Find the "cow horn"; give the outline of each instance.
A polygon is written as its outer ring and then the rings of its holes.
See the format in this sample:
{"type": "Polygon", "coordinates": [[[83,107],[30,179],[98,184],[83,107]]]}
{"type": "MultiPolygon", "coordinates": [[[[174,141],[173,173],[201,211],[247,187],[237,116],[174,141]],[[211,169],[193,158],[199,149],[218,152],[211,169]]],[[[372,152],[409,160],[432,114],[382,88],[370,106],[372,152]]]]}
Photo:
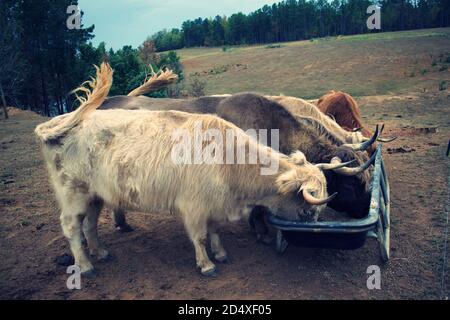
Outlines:
{"type": "Polygon", "coordinates": [[[384,123],[380,131],[379,136],[377,140],[377,141],[387,143],[391,142],[397,139],[397,137],[383,138],[381,138],[381,136],[385,127],[384,123]]]}
{"type": "Polygon", "coordinates": [[[343,168],[355,162],[357,160],[355,159],[353,160],[348,162],[342,163],[336,163],[338,162],[332,163],[324,163],[316,164],[315,166],[321,170],[323,171],[332,170],[343,168]]]}
{"type": "MultiPolygon", "coordinates": [[[[369,168],[374,162],[376,158],[377,153],[374,153],[370,159],[364,164],[358,167],[352,168],[345,167],[343,168],[335,169],[334,171],[339,174],[347,176],[354,176],[359,174],[363,172],[369,168]]],[[[336,157],[332,159],[331,163],[342,163],[342,160],[338,157],[336,157]]]]}
{"type": "Polygon", "coordinates": [[[356,151],[364,151],[366,150],[376,142],[381,132],[384,128],[384,124],[380,132],[379,128],[379,124],[378,126],[377,124],[375,132],[371,139],[362,143],[350,144],[344,144],[344,146],[351,148],[356,151]]]}
{"type": "Polygon", "coordinates": [[[389,138],[378,138],[377,141],[385,143],[388,143],[396,140],[399,137],[391,137],[389,138]]]}
{"type": "Polygon", "coordinates": [[[323,205],[333,200],[337,195],[337,193],[335,193],[329,197],[324,199],[319,199],[313,196],[310,192],[305,189],[303,189],[302,192],[304,200],[311,205],[323,205]]]}

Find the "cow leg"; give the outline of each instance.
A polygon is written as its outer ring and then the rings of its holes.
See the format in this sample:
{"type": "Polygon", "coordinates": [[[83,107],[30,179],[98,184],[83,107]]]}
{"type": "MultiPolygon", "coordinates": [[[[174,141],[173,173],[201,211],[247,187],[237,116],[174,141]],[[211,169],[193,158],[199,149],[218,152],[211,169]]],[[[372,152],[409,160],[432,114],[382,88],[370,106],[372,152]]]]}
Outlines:
{"type": "Polygon", "coordinates": [[[116,229],[120,231],[121,232],[126,233],[134,231],[134,230],[126,221],[125,211],[123,209],[117,208],[113,210],[112,214],[116,229]]]}
{"type": "Polygon", "coordinates": [[[82,224],[85,217],[89,201],[87,194],[68,194],[61,205],[62,211],[60,218],[62,229],[65,236],[69,242],[71,250],[75,260],[75,264],[79,267],[84,275],[91,276],[95,274],[93,266],[85,252],[82,243],[83,236],[82,231],[82,224]]]}
{"type": "Polygon", "coordinates": [[[204,221],[197,221],[187,214],[183,214],[184,223],[188,234],[194,246],[196,257],[197,268],[200,268],[202,275],[211,276],[215,274],[216,268],[214,264],[210,260],[206,251],[207,231],[207,223],[204,221]]]}
{"type": "Polygon", "coordinates": [[[214,255],[214,259],[219,262],[224,262],[228,261],[228,258],[227,253],[223,247],[221,240],[217,232],[217,228],[215,227],[211,227],[210,225],[209,231],[211,246],[211,250],[214,255]]]}
{"type": "Polygon", "coordinates": [[[103,200],[96,198],[90,202],[86,212],[86,216],[83,222],[83,230],[87,243],[89,249],[90,255],[96,257],[100,261],[107,261],[110,257],[108,251],[101,247],[98,237],[98,217],[100,213],[103,206],[103,200]]]}

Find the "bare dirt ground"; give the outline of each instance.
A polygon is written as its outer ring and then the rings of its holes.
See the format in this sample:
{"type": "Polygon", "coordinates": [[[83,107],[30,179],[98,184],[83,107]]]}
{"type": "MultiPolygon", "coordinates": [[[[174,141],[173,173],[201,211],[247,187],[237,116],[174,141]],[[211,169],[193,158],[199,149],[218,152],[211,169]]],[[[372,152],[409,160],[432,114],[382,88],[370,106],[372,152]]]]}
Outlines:
{"type": "Polygon", "coordinates": [[[379,122],[387,123],[387,134],[399,135],[398,140],[383,148],[390,175],[392,203],[392,257],[388,265],[380,265],[378,248],[376,241],[370,239],[364,247],[355,251],[338,251],[289,247],[284,255],[278,255],[273,248],[259,243],[245,222],[222,229],[224,244],[231,258],[230,263],[218,265],[218,275],[213,278],[203,278],[195,268],[194,250],[178,218],[165,214],[158,215],[135,213],[128,214],[129,221],[137,230],[125,235],[115,231],[108,212],[103,212],[100,219],[100,238],[115,257],[114,261],[95,265],[99,275],[94,279],[82,279],[82,291],[70,291],[66,288],[67,270],[55,263],[55,258],[69,252],[68,243],[62,236],[59,224],[59,213],[33,133],[34,127],[45,119],[32,113],[11,109],[11,120],[0,120],[0,299],[436,299],[448,297],[450,290],[450,274],[442,281],[443,264],[448,268],[448,260],[443,262],[444,229],[446,225],[444,208],[448,197],[449,160],[445,155],[450,134],[450,93],[448,90],[408,95],[363,97],[359,99],[366,122],[372,125],[379,122]],[[382,290],[367,290],[367,266],[379,264],[382,271],[382,290]],[[417,128],[438,126],[438,133],[427,133],[417,128]],[[390,155],[387,151],[388,147],[394,150],[390,155]]]}

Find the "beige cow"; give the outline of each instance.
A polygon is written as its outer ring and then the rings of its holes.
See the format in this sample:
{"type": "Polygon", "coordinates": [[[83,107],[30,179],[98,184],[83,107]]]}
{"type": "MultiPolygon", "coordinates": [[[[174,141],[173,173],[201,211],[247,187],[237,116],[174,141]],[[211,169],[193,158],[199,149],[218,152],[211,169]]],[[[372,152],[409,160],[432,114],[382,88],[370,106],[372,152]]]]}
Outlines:
{"type": "Polygon", "coordinates": [[[223,223],[248,217],[252,209],[258,206],[265,207],[273,214],[289,220],[314,219],[334,196],[328,197],[325,177],[321,170],[337,168],[331,164],[313,165],[307,162],[300,152],[288,157],[258,143],[233,124],[212,115],[191,114],[177,111],[117,110],[96,111],[106,98],[112,83],[112,70],[106,63],[97,70],[97,77],[91,84],[92,90],[80,108],[68,115],[58,117],[38,126],[35,131],[41,143],[50,178],[58,201],[61,207],[61,223],[64,234],[68,239],[76,263],[84,274],[93,275],[94,268],[82,246],[83,232],[91,254],[101,260],[108,257],[108,252],[100,245],[97,234],[97,220],[102,206],[149,212],[175,212],[181,216],[188,234],[194,245],[197,265],[205,276],[215,272],[215,265],[208,257],[205,246],[208,233],[211,240],[211,249],[217,262],[226,260],[227,254],[222,245],[216,229],[223,223]],[[172,152],[176,142],[173,138],[173,130],[181,129],[193,136],[196,125],[200,122],[203,129],[213,129],[223,134],[230,129],[236,139],[249,150],[255,150],[270,160],[279,164],[277,174],[262,175],[263,164],[240,164],[234,165],[212,164],[178,164],[174,162],[172,152]]]}

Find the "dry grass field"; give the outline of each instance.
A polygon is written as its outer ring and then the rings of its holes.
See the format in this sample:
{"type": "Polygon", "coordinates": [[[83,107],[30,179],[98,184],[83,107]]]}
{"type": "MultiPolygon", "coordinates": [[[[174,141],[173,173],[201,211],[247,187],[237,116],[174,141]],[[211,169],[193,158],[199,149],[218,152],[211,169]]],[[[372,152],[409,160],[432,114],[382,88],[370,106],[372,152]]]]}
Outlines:
{"type": "Polygon", "coordinates": [[[345,91],[356,96],[366,96],[431,91],[438,89],[440,81],[446,81],[449,86],[450,78],[448,67],[450,63],[450,28],[350,36],[325,38],[309,41],[282,43],[280,48],[269,48],[265,46],[230,47],[224,52],[222,48],[202,48],[184,49],[179,51],[187,77],[198,76],[207,83],[206,88],[207,94],[215,94],[234,93],[246,91],[297,96],[305,98],[315,98],[332,89],[345,91]]]}

